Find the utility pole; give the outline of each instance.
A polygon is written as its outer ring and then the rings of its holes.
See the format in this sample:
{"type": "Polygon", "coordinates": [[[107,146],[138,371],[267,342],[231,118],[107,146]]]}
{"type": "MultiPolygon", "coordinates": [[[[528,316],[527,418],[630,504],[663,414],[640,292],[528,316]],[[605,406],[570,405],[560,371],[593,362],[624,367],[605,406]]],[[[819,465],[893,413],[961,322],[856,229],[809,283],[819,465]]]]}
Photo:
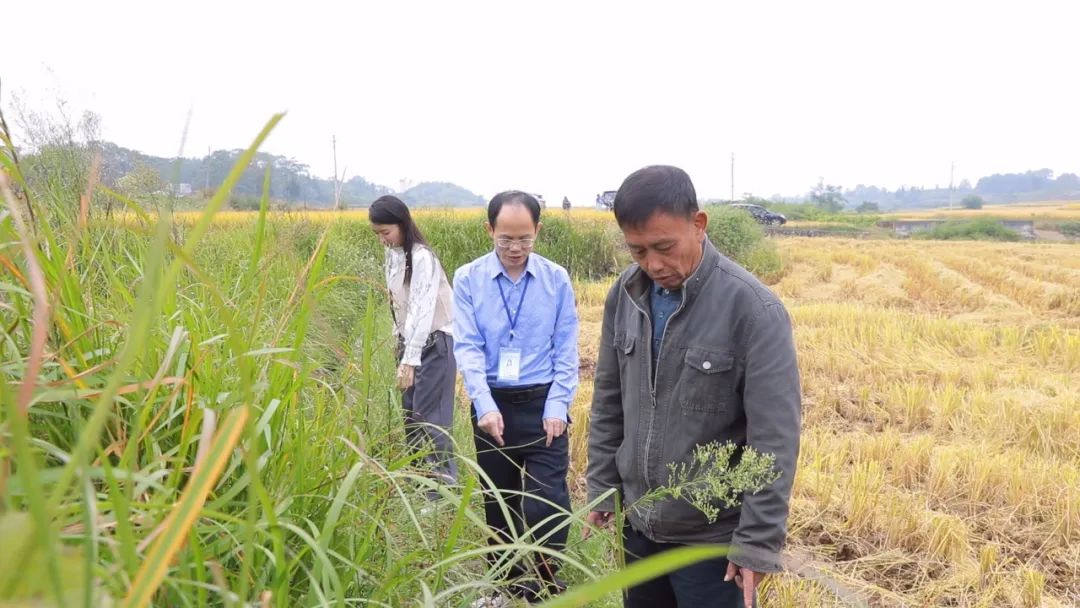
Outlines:
{"type": "Polygon", "coordinates": [[[732,151],[731,156],[731,181],[730,201],[733,205],[735,202],[735,155],[732,151]]]}
{"type": "Polygon", "coordinates": [[[206,159],[204,163],[205,167],[205,183],[204,196],[209,197],[210,187],[210,169],[211,147],[212,146],[208,145],[208,151],[206,159]]]}
{"type": "Polygon", "coordinates": [[[337,166],[336,149],[336,134],[332,136],[333,157],[334,179],[334,209],[336,210],[341,208],[340,203],[340,190],[337,166]]]}
{"type": "Polygon", "coordinates": [[[955,161],[951,161],[950,168],[949,196],[948,201],[948,206],[949,210],[952,210],[953,206],[954,177],[955,161]]]}

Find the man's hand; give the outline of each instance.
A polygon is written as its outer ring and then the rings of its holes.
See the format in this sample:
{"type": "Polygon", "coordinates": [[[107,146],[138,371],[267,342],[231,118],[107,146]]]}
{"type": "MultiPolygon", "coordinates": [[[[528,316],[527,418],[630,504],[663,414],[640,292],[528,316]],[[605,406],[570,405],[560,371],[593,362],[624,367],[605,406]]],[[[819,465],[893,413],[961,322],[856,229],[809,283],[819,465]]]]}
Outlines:
{"type": "Polygon", "coordinates": [[[404,392],[413,386],[415,378],[415,367],[403,363],[399,365],[397,372],[397,385],[399,389],[404,392]]]}
{"type": "Polygon", "coordinates": [[[557,418],[545,418],[543,421],[543,427],[546,433],[546,447],[550,447],[553,439],[561,436],[564,432],[567,426],[565,422],[557,418]]]}
{"type": "Polygon", "coordinates": [[[586,525],[582,529],[582,539],[584,540],[589,538],[594,527],[599,528],[607,526],[611,521],[613,516],[613,512],[595,511],[591,511],[587,516],[585,521],[586,525]]]}
{"type": "Polygon", "coordinates": [[[500,412],[496,410],[484,414],[477,422],[478,427],[493,438],[499,447],[505,446],[502,436],[504,429],[504,422],[500,412]]]}
{"type": "Polygon", "coordinates": [[[753,571],[747,568],[740,567],[729,561],[726,574],[724,580],[729,581],[734,580],[737,586],[743,591],[744,605],[748,608],[754,605],[753,600],[756,592],[756,588],[764,578],[765,574],[753,571]]]}

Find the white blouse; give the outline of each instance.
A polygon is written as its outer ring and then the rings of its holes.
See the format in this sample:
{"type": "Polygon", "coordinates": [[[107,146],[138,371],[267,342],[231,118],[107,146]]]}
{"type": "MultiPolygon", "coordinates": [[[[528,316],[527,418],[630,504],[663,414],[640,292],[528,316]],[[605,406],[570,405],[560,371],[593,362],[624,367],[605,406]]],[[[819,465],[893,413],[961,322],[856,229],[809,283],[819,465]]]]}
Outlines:
{"type": "Polygon", "coordinates": [[[395,334],[403,338],[405,347],[401,363],[414,366],[420,366],[422,350],[431,332],[440,331],[452,336],[452,319],[438,319],[445,322],[441,327],[434,327],[437,307],[444,311],[440,316],[447,317],[452,302],[444,302],[442,307],[438,307],[440,295],[449,293],[449,285],[442,268],[435,256],[427,247],[418,245],[413,247],[411,280],[409,285],[405,285],[405,254],[401,247],[387,248],[384,266],[385,277],[391,298],[395,321],[395,334]]]}

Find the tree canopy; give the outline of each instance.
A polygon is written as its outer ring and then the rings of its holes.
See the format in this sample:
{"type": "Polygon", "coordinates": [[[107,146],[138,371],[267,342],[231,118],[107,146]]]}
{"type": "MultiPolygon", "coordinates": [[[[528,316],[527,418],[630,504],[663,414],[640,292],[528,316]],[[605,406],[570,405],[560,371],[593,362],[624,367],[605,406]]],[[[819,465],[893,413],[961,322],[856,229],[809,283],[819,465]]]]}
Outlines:
{"type": "MultiPolygon", "coordinates": [[[[108,142],[70,143],[81,156],[90,156],[89,145],[101,154],[100,177],[103,184],[133,193],[147,194],[166,189],[169,185],[188,184],[193,192],[209,195],[222,183],[243,152],[241,149],[213,151],[201,158],[167,158],[152,156],[108,142]]],[[[322,178],[312,175],[309,166],[293,158],[259,151],[232,191],[235,198],[256,198],[261,197],[264,173],[269,169],[271,181],[271,199],[288,203],[316,206],[332,206],[334,199],[334,182],[332,178],[322,178]]],[[[462,187],[448,182],[423,182],[398,195],[413,205],[445,205],[454,206],[482,204],[484,199],[462,187]]],[[[381,196],[395,192],[391,188],[371,182],[360,176],[354,176],[342,183],[341,200],[347,206],[364,206],[381,196]]],[[[56,146],[40,147],[23,160],[33,168],[37,156],[59,153],[56,146]]]]}

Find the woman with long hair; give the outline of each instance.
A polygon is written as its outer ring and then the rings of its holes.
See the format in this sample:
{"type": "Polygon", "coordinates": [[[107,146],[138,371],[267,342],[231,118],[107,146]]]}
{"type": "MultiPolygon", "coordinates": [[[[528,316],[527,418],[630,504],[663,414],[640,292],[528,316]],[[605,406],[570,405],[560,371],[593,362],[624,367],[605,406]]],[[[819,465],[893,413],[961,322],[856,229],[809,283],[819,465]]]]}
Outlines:
{"type": "MultiPolygon", "coordinates": [[[[441,481],[452,483],[456,481],[456,466],[450,434],[453,420],[456,363],[453,352],[452,319],[453,294],[445,273],[437,257],[425,241],[408,208],[399,198],[387,195],[373,201],[368,211],[371,228],[385,248],[385,273],[398,344],[397,382],[403,396],[406,438],[414,450],[430,449],[425,458],[441,481]]],[[[438,493],[428,493],[430,498],[437,499],[438,493]]]]}

